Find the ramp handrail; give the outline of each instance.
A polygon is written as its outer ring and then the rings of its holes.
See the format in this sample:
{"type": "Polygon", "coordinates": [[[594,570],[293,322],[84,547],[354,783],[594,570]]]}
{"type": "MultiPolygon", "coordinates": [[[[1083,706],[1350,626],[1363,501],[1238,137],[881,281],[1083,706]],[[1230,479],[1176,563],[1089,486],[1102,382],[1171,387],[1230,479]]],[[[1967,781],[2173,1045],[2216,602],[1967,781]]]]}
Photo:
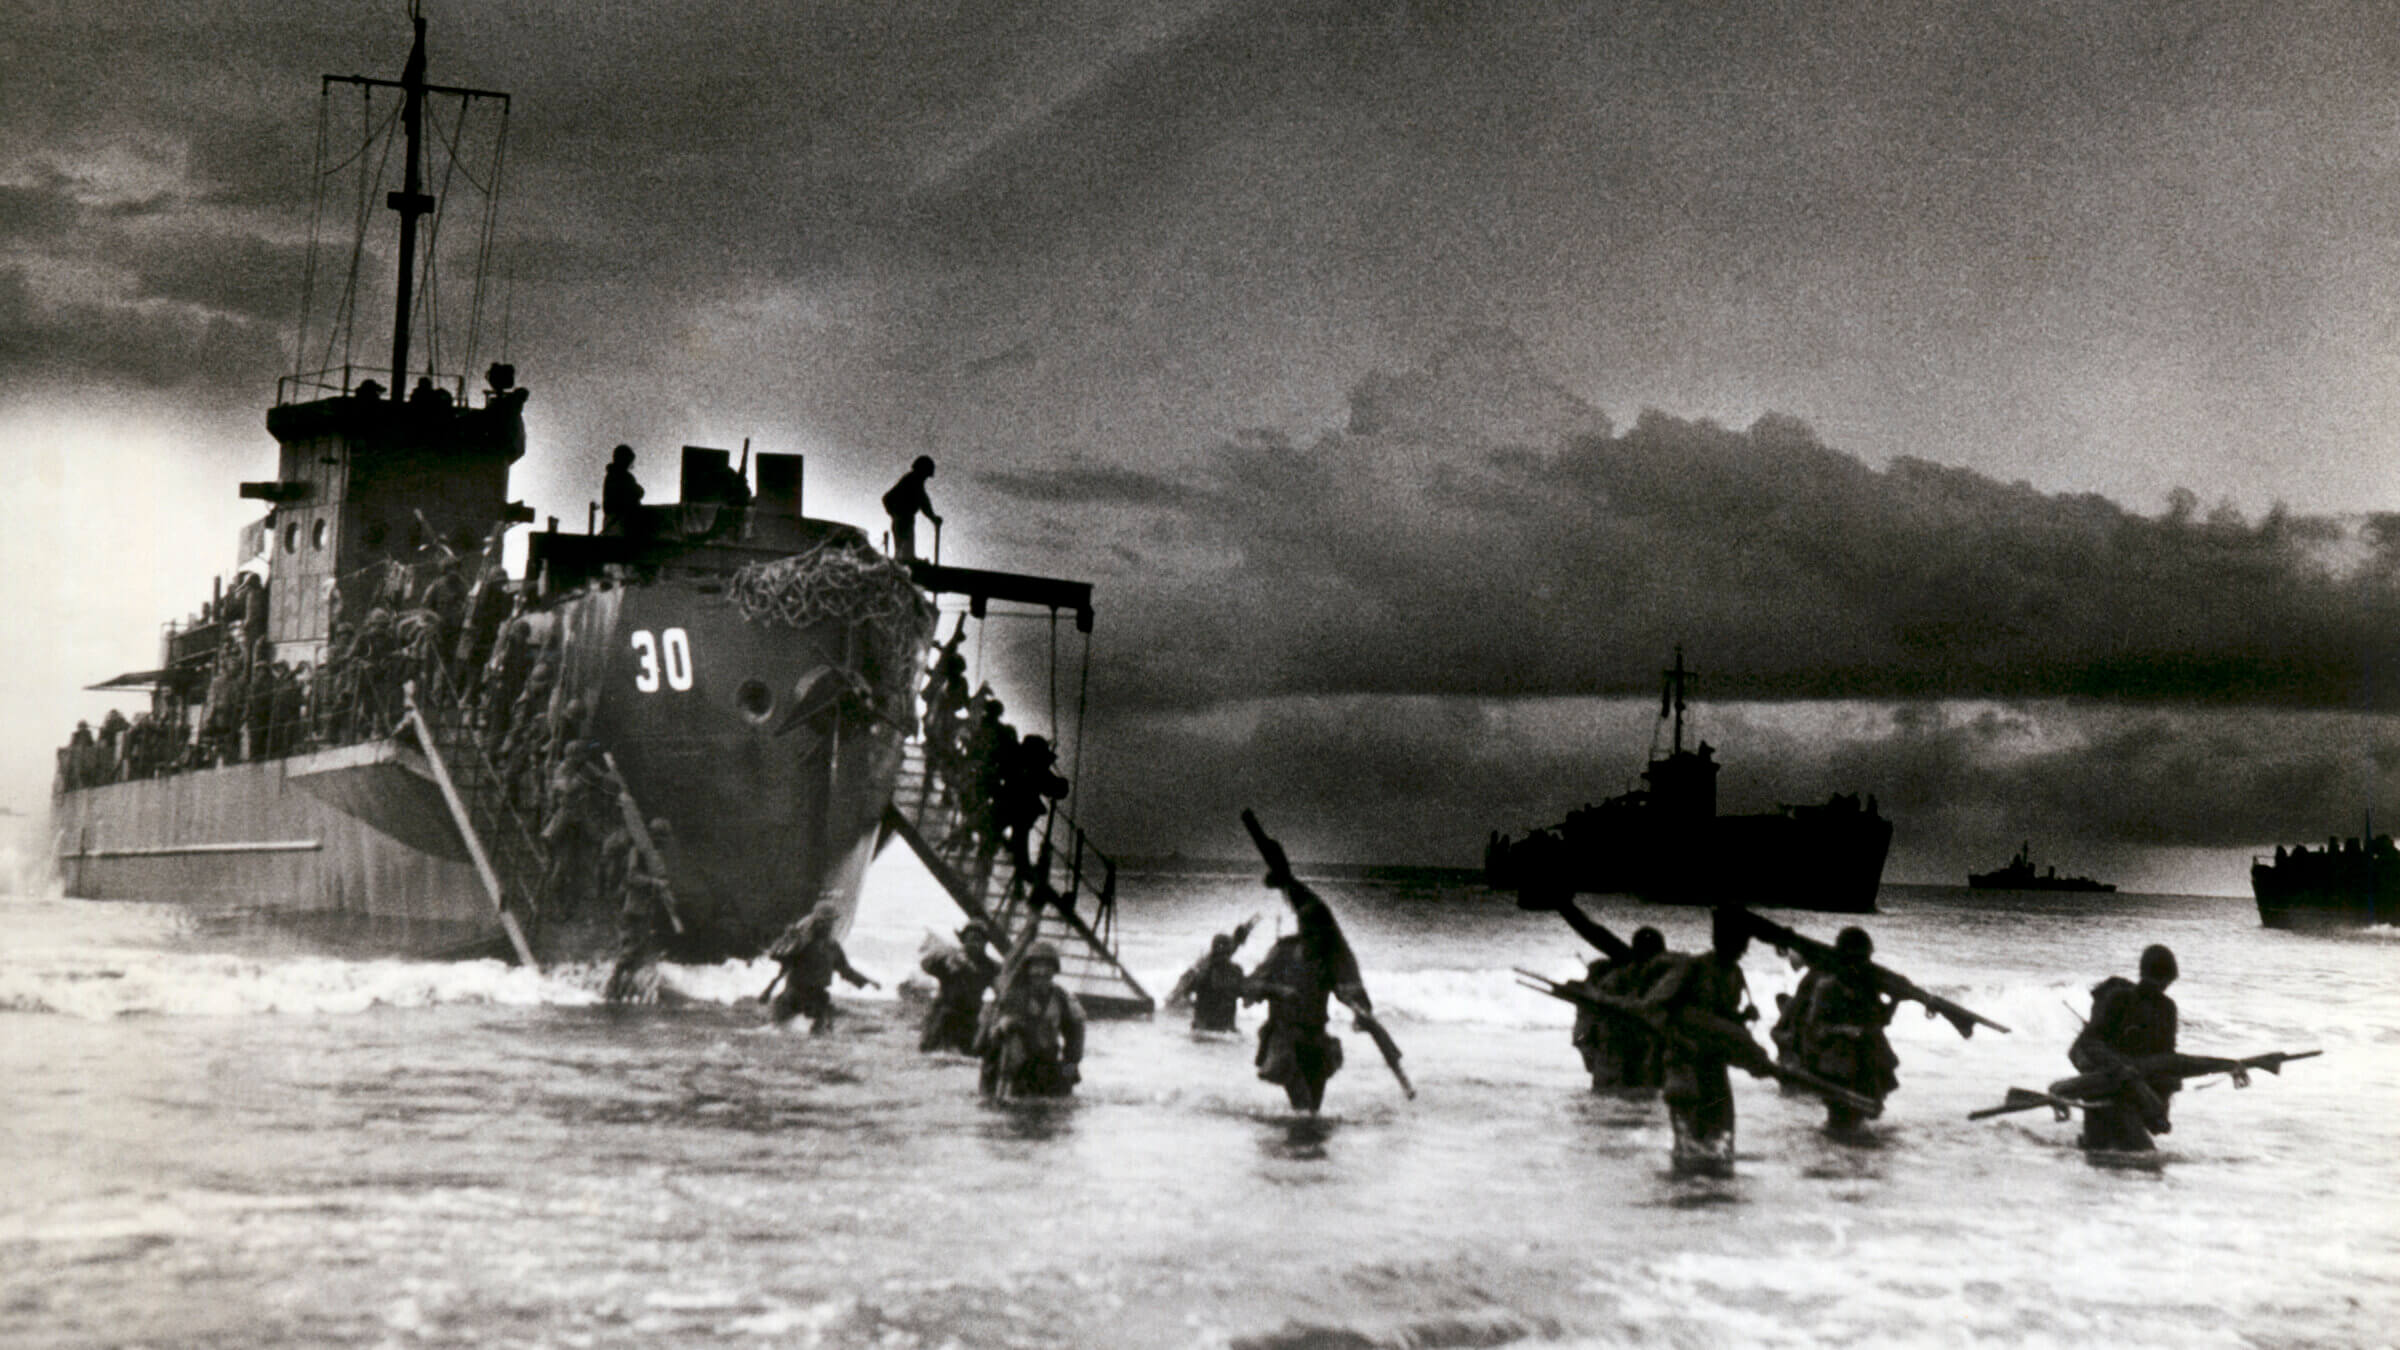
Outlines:
{"type": "Polygon", "coordinates": [[[431,773],[454,819],[474,865],[492,901],[501,924],[523,965],[538,972],[540,967],[515,916],[509,911],[503,885],[487,854],[471,814],[449,772],[439,746],[415,699],[415,681],[403,684],[403,699],[407,722],[413,726],[431,773]]]}

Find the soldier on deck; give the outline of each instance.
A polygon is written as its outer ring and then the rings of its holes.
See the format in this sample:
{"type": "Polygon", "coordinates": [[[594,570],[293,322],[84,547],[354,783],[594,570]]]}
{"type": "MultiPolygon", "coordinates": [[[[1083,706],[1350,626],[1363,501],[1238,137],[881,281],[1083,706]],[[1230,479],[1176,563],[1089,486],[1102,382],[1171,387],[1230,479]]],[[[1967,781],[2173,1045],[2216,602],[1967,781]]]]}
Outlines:
{"type": "Polygon", "coordinates": [[[120,710],[112,707],[105,716],[98,732],[98,756],[102,781],[114,781],[124,776],[123,765],[131,723],[124,716],[120,710]]]}
{"type": "Polygon", "coordinates": [[[934,511],[925,484],[935,473],[935,462],[928,456],[918,456],[908,471],[883,496],[882,503],[890,518],[895,558],[903,562],[915,559],[915,518],[921,514],[939,528],[943,519],[934,511]]]}
{"type": "Polygon", "coordinates": [[[630,471],[636,455],[629,445],[621,444],[614,448],[611,462],[604,476],[602,499],[602,534],[617,536],[632,535],[639,533],[636,521],[646,492],[630,471]]]}

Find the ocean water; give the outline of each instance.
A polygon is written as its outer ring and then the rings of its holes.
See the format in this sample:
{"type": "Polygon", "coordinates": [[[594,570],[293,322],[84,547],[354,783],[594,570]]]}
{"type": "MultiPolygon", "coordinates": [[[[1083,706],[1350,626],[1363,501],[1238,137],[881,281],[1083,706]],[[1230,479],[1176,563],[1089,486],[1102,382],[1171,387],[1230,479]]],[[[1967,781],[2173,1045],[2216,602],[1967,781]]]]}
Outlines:
{"type": "MultiPolygon", "coordinates": [[[[916,1054],[913,1009],[887,992],[852,998],[829,1036],[762,1029],[763,964],[666,970],[674,1000],[631,1011],[598,1004],[599,971],[352,960],[226,944],[173,906],[0,898],[0,1170],[0,1344],[35,1346],[1232,1346],[2389,1345],[2400,1323],[2400,945],[2390,934],[2307,936],[2262,931],[2246,901],[2187,897],[2003,897],[1892,887],[1871,926],[1884,961],[2014,1028],[1967,1039],[1905,1007],[1893,1030],[1903,1084],[1867,1146],[1826,1139],[1816,1104],[1738,1075],[1739,1173],[1728,1181],[1673,1177],[1662,1108],[1591,1093],[1566,1038],[1570,1009],[1514,985],[1512,965],[1571,975],[1585,955],[1563,924],[1452,880],[1390,877],[1325,881],[1420,1092],[1407,1102],[1360,1034],[1318,1120],[1295,1119],[1251,1070],[1251,1040],[1194,1036],[1176,1019],[1095,1024],[1080,1095],[1070,1103],[985,1108],[967,1060],[916,1054]],[[2197,1052],[2325,1051],[2279,1076],[2186,1091],[2156,1170],[2095,1167],[2044,1112],[1971,1123],[1969,1110],[2058,1077],[2089,987],[2155,940],[2177,949],[2186,1047],[2197,1052]]],[[[1219,929],[1261,912],[1256,960],[1281,904],[1247,875],[1128,879],[1120,912],[1129,966],[1158,993],[1219,929]]],[[[910,863],[879,862],[848,949],[858,966],[895,984],[952,914],[910,863]]],[[[1624,902],[1596,907],[1619,932],[1654,922],[1680,950],[1704,944],[1706,915],[1624,902]]],[[[1775,952],[1754,948],[1745,967],[1763,1005],[1795,978],[1775,952]]],[[[1838,919],[1768,911],[1829,941],[1838,919]]]]}

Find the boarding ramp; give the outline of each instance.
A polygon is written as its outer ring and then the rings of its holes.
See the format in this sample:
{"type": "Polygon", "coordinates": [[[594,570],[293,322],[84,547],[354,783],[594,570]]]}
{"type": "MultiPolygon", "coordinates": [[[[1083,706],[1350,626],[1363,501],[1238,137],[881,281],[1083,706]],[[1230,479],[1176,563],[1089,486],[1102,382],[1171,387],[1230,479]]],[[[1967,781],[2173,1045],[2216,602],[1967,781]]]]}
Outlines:
{"type": "Polygon", "coordinates": [[[903,764],[885,814],[879,848],[893,837],[902,838],[964,913],[987,922],[1004,948],[1021,935],[1036,882],[1046,886],[1057,902],[1040,907],[1042,933],[1060,946],[1060,980],[1094,1016],[1143,1017],[1156,1012],[1156,1002],[1119,962],[1116,941],[1116,867],[1065,813],[1054,809],[1034,834],[1031,851],[1037,862],[1036,876],[1025,876],[1009,862],[1005,848],[991,847],[989,829],[972,808],[973,795],[953,780],[964,777],[967,766],[932,764],[922,740],[905,742],[903,764]]]}

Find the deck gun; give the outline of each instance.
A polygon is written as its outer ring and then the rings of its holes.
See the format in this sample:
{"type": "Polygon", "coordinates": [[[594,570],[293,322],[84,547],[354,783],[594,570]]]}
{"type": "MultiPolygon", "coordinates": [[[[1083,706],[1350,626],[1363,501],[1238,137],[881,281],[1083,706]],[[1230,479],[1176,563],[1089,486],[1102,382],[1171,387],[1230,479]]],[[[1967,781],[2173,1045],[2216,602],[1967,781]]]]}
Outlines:
{"type": "MultiPolygon", "coordinates": [[[[1928,1018],[1938,1015],[1949,1021],[1962,1037],[1971,1037],[1975,1025],[1987,1026],[2006,1034],[2012,1029],[1946,998],[1932,994],[1900,974],[1881,965],[1870,963],[1869,969],[1878,991],[1896,1000],[1916,1002],[1925,1008],[1928,1018]]],[[[1746,909],[1740,911],[1751,936],[1780,950],[1797,954],[1812,968],[1830,968],[1840,961],[1834,946],[1813,939],[1746,909]]]]}

